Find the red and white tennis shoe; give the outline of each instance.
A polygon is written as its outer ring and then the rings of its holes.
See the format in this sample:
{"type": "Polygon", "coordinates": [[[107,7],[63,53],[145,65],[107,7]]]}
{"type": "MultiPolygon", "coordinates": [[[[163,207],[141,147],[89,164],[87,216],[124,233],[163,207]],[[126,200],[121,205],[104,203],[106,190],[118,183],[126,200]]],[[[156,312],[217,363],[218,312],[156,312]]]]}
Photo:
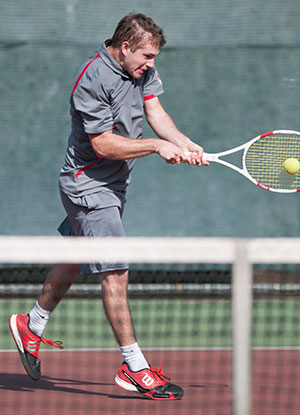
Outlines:
{"type": "Polygon", "coordinates": [[[30,331],[28,324],[29,324],[29,316],[27,315],[15,314],[10,316],[9,323],[10,329],[18,349],[21,360],[24,367],[29,376],[34,380],[40,379],[41,375],[41,363],[38,357],[38,353],[41,342],[47,345],[55,346],[60,349],[63,349],[62,342],[56,341],[48,340],[42,337],[39,337],[30,331]]]}
{"type": "Polygon", "coordinates": [[[176,400],[181,399],[184,393],[182,388],[169,382],[171,379],[162,372],[162,366],[158,369],[152,366],[149,368],[134,372],[130,371],[126,363],[124,362],[121,368],[118,372],[115,378],[115,383],[122,388],[129,391],[139,392],[149,398],[159,400],[176,400]]]}

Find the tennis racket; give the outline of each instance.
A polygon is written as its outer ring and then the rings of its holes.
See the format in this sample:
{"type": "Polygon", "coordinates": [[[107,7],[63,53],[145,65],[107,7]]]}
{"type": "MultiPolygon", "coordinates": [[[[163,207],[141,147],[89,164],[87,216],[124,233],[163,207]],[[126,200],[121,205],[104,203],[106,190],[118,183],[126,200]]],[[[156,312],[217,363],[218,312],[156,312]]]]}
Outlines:
{"type": "Polygon", "coordinates": [[[204,153],[203,158],[208,161],[218,163],[228,167],[238,172],[262,189],[280,193],[292,193],[300,191],[300,171],[295,174],[289,174],[284,170],[283,165],[284,161],[289,158],[294,158],[300,161],[300,133],[296,131],[286,130],[277,130],[260,135],[244,144],[229,150],[214,154],[204,153]],[[241,158],[241,168],[221,158],[225,156],[239,152],[242,151],[241,158]]]}

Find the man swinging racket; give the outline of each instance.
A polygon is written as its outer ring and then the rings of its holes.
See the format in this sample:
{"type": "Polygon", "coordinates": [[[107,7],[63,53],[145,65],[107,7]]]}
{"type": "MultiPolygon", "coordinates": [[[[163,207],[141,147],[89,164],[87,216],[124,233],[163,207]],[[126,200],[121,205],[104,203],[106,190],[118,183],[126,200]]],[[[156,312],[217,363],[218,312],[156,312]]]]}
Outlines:
{"type": "MultiPolygon", "coordinates": [[[[125,202],[125,194],[136,159],[156,153],[169,164],[187,163],[191,165],[209,164],[202,159],[203,149],[178,130],[174,122],[161,105],[158,96],[163,93],[163,87],[154,64],[155,59],[166,42],[162,30],[148,17],[142,14],[130,14],[120,21],[111,39],[105,41],[79,70],[70,99],[72,124],[64,164],[60,174],[59,183],[62,201],[68,216],[58,228],[62,236],[123,236],[122,215],[125,202]],[[158,138],[142,138],[142,123],[144,114],[149,124],[158,138]]],[[[153,399],[168,400],[180,399],[184,393],[182,388],[172,383],[162,371],[149,365],[136,340],[127,298],[128,264],[100,262],[81,265],[57,265],[49,272],[38,300],[28,315],[15,314],[10,317],[10,328],[26,371],[32,379],[38,380],[41,375],[38,353],[41,342],[62,348],[60,343],[44,339],[42,334],[51,314],[72,283],[79,272],[99,274],[102,288],[103,305],[108,319],[120,347],[123,363],[115,378],[115,383],[126,390],[138,392],[153,399]]]]}

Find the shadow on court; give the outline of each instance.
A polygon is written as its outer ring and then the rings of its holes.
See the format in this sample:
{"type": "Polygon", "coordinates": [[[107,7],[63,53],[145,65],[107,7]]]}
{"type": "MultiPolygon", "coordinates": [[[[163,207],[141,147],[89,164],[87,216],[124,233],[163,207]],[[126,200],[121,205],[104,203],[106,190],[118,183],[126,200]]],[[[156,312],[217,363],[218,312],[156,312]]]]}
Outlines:
{"type": "Polygon", "coordinates": [[[148,400],[147,398],[138,395],[134,396],[123,396],[118,394],[95,392],[78,388],[81,386],[98,386],[100,388],[104,386],[115,387],[115,383],[93,382],[80,381],[72,379],[52,378],[45,376],[38,381],[32,381],[26,374],[0,373],[0,390],[16,391],[23,392],[50,391],[72,393],[76,394],[89,395],[104,396],[115,399],[144,400],[148,400]]]}

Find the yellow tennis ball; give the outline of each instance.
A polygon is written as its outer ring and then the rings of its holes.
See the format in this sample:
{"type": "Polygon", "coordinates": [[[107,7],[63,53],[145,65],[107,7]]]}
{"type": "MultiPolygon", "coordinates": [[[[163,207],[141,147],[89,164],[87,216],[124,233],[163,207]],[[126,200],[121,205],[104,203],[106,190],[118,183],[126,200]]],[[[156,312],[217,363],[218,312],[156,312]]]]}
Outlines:
{"type": "Polygon", "coordinates": [[[287,158],[283,164],[284,170],[289,174],[296,174],[299,170],[300,168],[300,164],[298,160],[294,158],[287,158]]]}

